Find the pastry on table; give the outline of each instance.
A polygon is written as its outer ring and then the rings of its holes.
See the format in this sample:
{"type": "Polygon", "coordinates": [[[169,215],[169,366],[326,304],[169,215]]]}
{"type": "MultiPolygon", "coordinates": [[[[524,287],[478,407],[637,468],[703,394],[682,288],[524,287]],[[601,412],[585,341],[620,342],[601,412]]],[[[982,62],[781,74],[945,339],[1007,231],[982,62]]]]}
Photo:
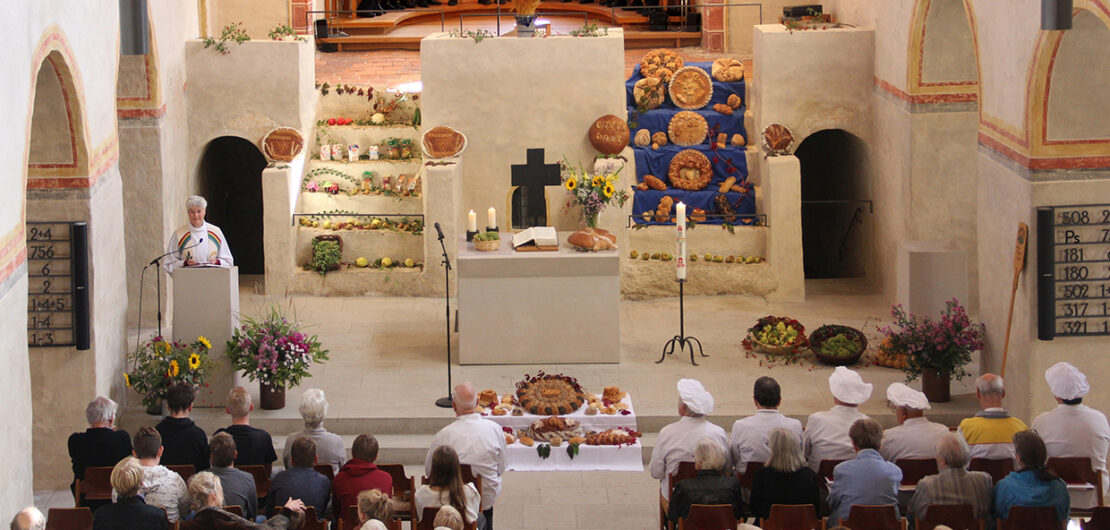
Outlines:
{"type": "Polygon", "coordinates": [[[665,82],[678,70],[684,66],[684,61],[677,53],[669,49],[655,49],[646,53],[640,64],[640,72],[643,77],[655,77],[665,82]]]}
{"type": "Polygon", "coordinates": [[[526,434],[533,439],[551,442],[553,438],[566,439],[575,436],[581,436],[583,431],[579,423],[572,419],[555,416],[545,418],[536,420],[527,429],[526,434]]]}
{"type": "Polygon", "coordinates": [[[569,414],[579,409],[585,402],[585,397],[581,387],[574,378],[566,376],[545,374],[541,373],[536,376],[517,383],[517,396],[521,407],[533,414],[547,415],[556,414],[569,414]]]}
{"type": "Polygon", "coordinates": [[[479,394],[477,404],[483,407],[490,407],[499,402],[500,398],[495,390],[488,389],[486,390],[482,390],[479,394]]]}
{"type": "Polygon", "coordinates": [[[708,134],[708,124],[705,118],[696,112],[690,111],[680,111],[672,117],[668,124],[668,135],[671,143],[682,146],[690,146],[700,144],[705,141],[708,134]]]}
{"type": "Polygon", "coordinates": [[[635,106],[639,109],[646,110],[651,110],[657,108],[663,103],[665,95],[664,91],[665,87],[665,83],[657,77],[645,77],[635,83],[633,89],[633,94],[635,106]]]}
{"type": "Polygon", "coordinates": [[[741,61],[733,58],[720,58],[713,61],[711,68],[712,77],[718,81],[729,82],[734,82],[742,80],[744,76],[744,67],[741,61]]]}
{"type": "Polygon", "coordinates": [[[713,92],[713,85],[709,75],[704,69],[694,66],[687,66],[676,71],[669,81],[668,91],[672,101],[677,108],[690,110],[703,108],[711,100],[713,92]]]}
{"type": "Polygon", "coordinates": [[[611,429],[604,431],[591,433],[586,436],[586,445],[622,445],[635,443],[636,437],[626,431],[618,429],[611,429]]]}
{"type": "Polygon", "coordinates": [[[691,191],[697,191],[705,188],[709,183],[712,177],[712,167],[707,157],[699,151],[692,149],[687,149],[680,152],[671,159],[668,176],[672,186],[678,188],[691,191]]]}
{"type": "Polygon", "coordinates": [[[622,391],[619,387],[615,386],[611,386],[609,387],[604,387],[603,392],[603,399],[612,403],[618,402],[628,395],[627,393],[622,391]]]}

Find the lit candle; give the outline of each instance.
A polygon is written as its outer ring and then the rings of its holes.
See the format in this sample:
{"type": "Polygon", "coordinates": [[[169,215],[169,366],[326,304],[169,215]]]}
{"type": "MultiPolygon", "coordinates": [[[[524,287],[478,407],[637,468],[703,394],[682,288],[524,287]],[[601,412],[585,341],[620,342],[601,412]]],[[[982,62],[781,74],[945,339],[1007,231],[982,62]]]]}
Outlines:
{"type": "Polygon", "coordinates": [[[676,206],[677,251],[676,264],[677,267],[676,272],[677,280],[686,280],[686,205],[680,201],[676,206]]]}
{"type": "Polygon", "coordinates": [[[491,206],[488,210],[488,222],[487,227],[492,228],[497,227],[496,218],[496,210],[491,206]]]}
{"type": "Polygon", "coordinates": [[[472,232],[476,232],[476,213],[471,209],[468,213],[468,230],[472,232]]]}

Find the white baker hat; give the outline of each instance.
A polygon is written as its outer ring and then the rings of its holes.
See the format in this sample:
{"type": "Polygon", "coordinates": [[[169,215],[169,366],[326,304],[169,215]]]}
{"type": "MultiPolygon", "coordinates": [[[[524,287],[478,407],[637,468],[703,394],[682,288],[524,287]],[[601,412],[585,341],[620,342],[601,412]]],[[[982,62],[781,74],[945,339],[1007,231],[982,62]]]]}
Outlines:
{"type": "Polygon", "coordinates": [[[714,400],[712,396],[697,379],[680,379],[677,384],[677,388],[680,399],[690,411],[696,414],[706,415],[712,413],[714,406],[714,400]]]}
{"type": "Polygon", "coordinates": [[[1058,362],[1046,370],[1045,378],[1054,396],[1064,400],[1071,400],[1084,397],[1089,392],[1090,388],[1085,375],[1074,366],[1066,362],[1058,362]]]}
{"type": "Polygon", "coordinates": [[[931,407],[927,398],[924,393],[913,389],[902,383],[895,383],[889,385],[886,392],[887,400],[897,407],[905,407],[920,410],[930,409],[931,407]]]}
{"type": "Polygon", "coordinates": [[[831,392],[835,398],[842,402],[850,404],[860,404],[866,402],[870,397],[873,389],[873,385],[863,381],[859,374],[842,366],[838,366],[829,378],[829,387],[831,392]]]}

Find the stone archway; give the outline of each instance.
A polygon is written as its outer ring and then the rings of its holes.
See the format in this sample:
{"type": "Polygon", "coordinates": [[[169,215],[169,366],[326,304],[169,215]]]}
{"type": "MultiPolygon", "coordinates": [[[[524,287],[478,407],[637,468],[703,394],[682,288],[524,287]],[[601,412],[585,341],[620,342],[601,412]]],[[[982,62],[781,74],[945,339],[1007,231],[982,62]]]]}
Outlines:
{"type": "Polygon", "coordinates": [[[1110,139],[1110,105],[1106,105],[1106,96],[1110,89],[1110,68],[1092,68],[1091,65],[1110,65],[1110,28],[1091,12],[1086,10],[1078,10],[1073,19],[1073,28],[1063,34],[1049,72],[1049,83],[1047,87],[1044,138],[1046,142],[1068,140],[1110,139]]]}
{"type": "Polygon", "coordinates": [[[222,229],[241,274],[265,274],[262,172],[267,165],[265,158],[254,144],[240,137],[224,136],[212,140],[204,149],[198,169],[198,182],[200,194],[208,200],[207,220],[222,229]]]}
{"type": "Polygon", "coordinates": [[[969,0],[916,0],[912,18],[907,51],[907,91],[910,95],[928,98],[922,102],[935,103],[973,102],[978,100],[979,82],[978,46],[975,20],[969,0]]]}
{"type": "Polygon", "coordinates": [[[861,226],[869,211],[866,205],[857,201],[868,198],[865,177],[868,166],[865,143],[858,137],[841,129],[827,129],[813,133],[800,143],[794,154],[799,159],[801,168],[801,209],[805,278],[841,278],[865,276],[865,263],[867,231],[861,226]]]}

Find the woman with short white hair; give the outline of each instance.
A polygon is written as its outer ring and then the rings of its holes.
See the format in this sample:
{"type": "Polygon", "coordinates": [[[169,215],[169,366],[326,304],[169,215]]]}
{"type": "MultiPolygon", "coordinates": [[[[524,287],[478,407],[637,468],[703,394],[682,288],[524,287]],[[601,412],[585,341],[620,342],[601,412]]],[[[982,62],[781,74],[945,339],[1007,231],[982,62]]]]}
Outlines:
{"type": "Polygon", "coordinates": [[[280,513],[261,523],[255,523],[222,509],[224,498],[220,479],[210,472],[204,471],[191,476],[188,485],[188,496],[195,512],[193,519],[181,523],[180,530],[206,530],[216,528],[231,530],[276,529],[295,529],[303,526],[305,505],[301,500],[290,498],[281,509],[280,513]]]}
{"type": "Polygon", "coordinates": [[[678,482],[672,493],[668,510],[668,518],[675,527],[679,519],[687,516],[691,505],[696,504],[707,504],[711,505],[732,504],[736,520],[743,517],[741,487],[736,477],[729,473],[722,474],[727,461],[723,447],[714,439],[706,437],[698,442],[694,450],[694,462],[697,474],[693,477],[678,482]]]}
{"type": "Polygon", "coordinates": [[[189,223],[174,232],[169,241],[163,266],[167,273],[172,273],[176,269],[182,267],[205,266],[231,267],[235,264],[226,239],[220,228],[205,221],[207,202],[204,197],[190,196],[186,201],[186,207],[189,223]]]}
{"type": "Polygon", "coordinates": [[[165,530],[169,528],[169,521],[162,508],[146,504],[144,498],[139,494],[144,476],[144,470],[136,457],[127,456],[115,465],[110,476],[110,482],[117,496],[115,503],[98,508],[94,515],[93,530],[165,530]]]}
{"type": "Polygon", "coordinates": [[[806,464],[801,445],[795,435],[788,430],[779,428],[771,430],[768,437],[771,454],[764,466],[754,476],[750,498],[750,509],[752,514],[760,518],[768,517],[772,504],[810,504],[814,506],[815,512],[820,504],[820,490],[817,476],[806,464]]]}
{"type": "Polygon", "coordinates": [[[299,411],[304,421],[305,429],[287,437],[283,453],[283,460],[286,470],[291,467],[291,453],[293,441],[302,436],[310,438],[316,443],[317,464],[331,464],[334,474],[338,474],[339,469],[347,459],[346,450],[342,440],[338,435],[329,432],[322,426],[328,411],[328,402],[324,392],[317,388],[308,388],[302,395],[299,411]]]}

